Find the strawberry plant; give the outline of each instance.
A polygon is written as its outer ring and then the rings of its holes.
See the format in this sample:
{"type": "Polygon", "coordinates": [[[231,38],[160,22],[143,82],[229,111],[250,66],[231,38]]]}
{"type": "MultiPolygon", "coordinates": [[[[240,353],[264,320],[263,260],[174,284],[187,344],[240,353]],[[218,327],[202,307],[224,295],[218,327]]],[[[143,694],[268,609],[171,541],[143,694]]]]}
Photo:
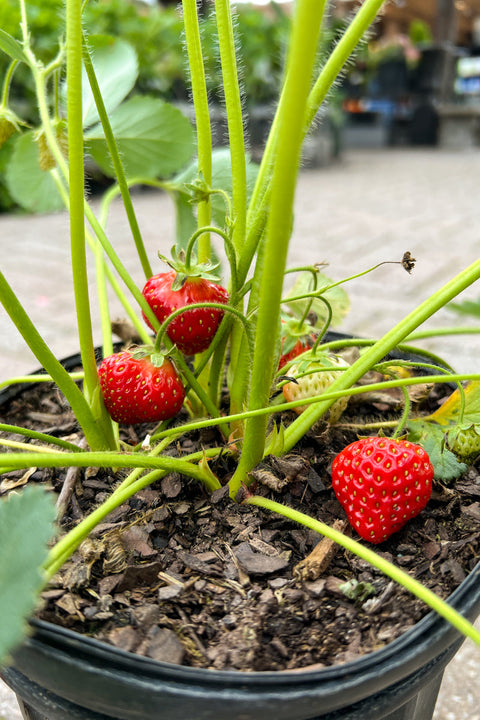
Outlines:
{"type": "MultiPolygon", "coordinates": [[[[70,406],[85,440],[79,445],[30,428],[2,426],[4,433],[22,435],[25,442],[3,440],[2,472],[23,468],[107,468],[118,473],[118,482],[102,503],[59,538],[42,561],[43,580],[49,581],[101,521],[139,491],[172,473],[200,482],[208,493],[226,487],[230,502],[259,507],[309,527],[360,556],[403,585],[480,644],[480,634],[442,600],[365,545],[307,515],[256,492],[256,470],[268,456],[283,458],[305,441],[322,420],[336,421],[351,396],[398,387],[404,398],[402,416],[376,426],[361,424],[357,432],[393,432],[392,438],[361,441],[362,471],[345,472],[345,463],[352,463],[350,447],[334,466],[334,484],[356,532],[373,543],[380,542],[423,508],[431,490],[432,470],[425,454],[442,456],[457,424],[461,432],[475,413],[476,396],[461,384],[480,376],[454,374],[427,354],[411,373],[407,362],[384,360],[391,352],[413,338],[416,329],[480,277],[480,260],[461,271],[378,340],[354,341],[360,351],[347,362],[338,352],[352,340],[329,341],[324,335],[337,311],[333,298],[343,283],[320,278],[318,268],[286,268],[293,218],[293,204],[303,142],[334,82],[382,6],[382,0],[366,0],[323,65],[316,66],[326,3],[315,0],[297,0],[284,73],[285,80],[262,161],[257,168],[248,161],[230,1],[215,0],[218,46],[228,124],[229,152],[213,153],[202,39],[195,0],[182,0],[182,15],[196,123],[196,159],[191,161],[193,130],[180,111],[152,98],[127,98],[137,73],[134,52],[121,40],[84,34],[81,0],[66,0],[65,36],[54,59],[45,65],[36,57],[28,23],[28,3],[19,0],[22,19],[20,41],[0,29],[0,48],[10,59],[1,108],[10,130],[21,131],[22,123],[7,112],[10,80],[19,63],[27,67],[33,77],[41,126],[20,135],[10,175],[19,193],[31,192],[32,206],[46,196],[62,202],[69,210],[72,271],[82,369],[81,382],[64,369],[34,326],[7,278],[0,272],[0,301],[46,373],[28,380],[53,381],[70,406]],[[178,225],[168,272],[154,275],[129,192],[133,185],[150,185],[167,190],[176,204],[178,225]],[[145,281],[143,289],[134,284],[104,227],[108,204],[117,193],[122,197],[145,281]],[[425,383],[457,383],[460,400],[450,415],[413,418],[408,388],[425,383]],[[139,347],[114,351],[108,302],[109,287],[118,295],[139,337],[139,347]],[[97,217],[85,193],[85,158],[89,153],[115,180],[97,217]],[[100,368],[93,341],[90,289],[87,274],[87,252],[94,255],[103,338],[100,368]],[[182,440],[206,428],[214,429],[214,444],[197,452],[178,451],[182,440]],[[212,235],[222,243],[226,260],[221,283],[215,274],[212,235]],[[135,443],[123,426],[146,421],[157,424],[135,443]],[[375,476],[364,501],[357,489],[365,480],[364,472],[375,476]],[[284,292],[285,275],[293,271],[299,278],[289,293],[284,292]],[[48,169],[39,167],[39,137],[49,158],[48,169]],[[395,487],[397,470],[404,474],[398,491],[395,487]],[[293,332],[287,341],[281,327],[286,324],[293,332]],[[406,465],[393,457],[397,448],[406,465]],[[372,466],[362,462],[370,451],[372,466]],[[424,450],[411,443],[418,436],[424,450]]],[[[10,512],[26,513],[29,508],[9,501],[10,512]]],[[[407,252],[400,263],[410,272],[414,261],[407,252]]],[[[22,590],[32,595],[38,577],[22,590]]],[[[49,537],[44,527],[31,542],[49,537]]],[[[23,610],[11,619],[21,626],[23,610]]],[[[9,556],[8,537],[1,554],[9,556]]],[[[9,640],[0,649],[2,655],[10,649],[9,640]]]]}

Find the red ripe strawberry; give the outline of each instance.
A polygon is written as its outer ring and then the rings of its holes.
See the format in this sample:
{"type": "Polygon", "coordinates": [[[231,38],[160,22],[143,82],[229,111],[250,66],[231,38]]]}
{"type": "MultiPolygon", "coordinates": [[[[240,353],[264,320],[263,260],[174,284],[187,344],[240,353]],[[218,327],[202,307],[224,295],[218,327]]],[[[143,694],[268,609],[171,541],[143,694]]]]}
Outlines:
{"type": "MultiPolygon", "coordinates": [[[[174,284],[178,273],[174,270],[151,277],[145,285],[142,292],[157,318],[161,323],[175,310],[195,303],[210,302],[226,304],[229,298],[227,291],[221,286],[201,277],[187,277],[177,290],[174,284]]],[[[186,311],[174,319],[167,327],[167,335],[184,355],[191,355],[202,352],[208,348],[219,326],[224,314],[223,310],[212,308],[197,308],[190,311],[186,311]]],[[[150,323],[144,314],[144,319],[151,328],[150,323]]]]}
{"type": "Polygon", "coordinates": [[[297,317],[285,316],[281,318],[281,354],[278,366],[278,370],[313,346],[316,338],[313,332],[313,328],[309,322],[305,319],[300,325],[297,317]]]}
{"type": "Polygon", "coordinates": [[[297,357],[312,347],[315,338],[312,336],[311,338],[307,338],[305,342],[299,339],[291,349],[287,352],[281,355],[279,362],[278,369],[280,369],[289,362],[297,357]]]}
{"type": "Polygon", "coordinates": [[[348,517],[349,522],[363,539],[375,544],[382,542],[399,529],[424,509],[431,495],[434,470],[427,454],[420,446],[408,441],[377,437],[372,437],[359,440],[349,445],[335,458],[332,468],[332,476],[333,488],[348,517]]]}
{"type": "Polygon", "coordinates": [[[167,358],[155,356],[153,362],[149,356],[125,351],[105,357],[98,370],[101,390],[106,408],[113,420],[120,423],[133,424],[144,422],[156,422],[173,417],[181,409],[185,396],[184,387],[173,365],[167,358]],[[160,366],[154,364],[162,362],[160,366]]]}

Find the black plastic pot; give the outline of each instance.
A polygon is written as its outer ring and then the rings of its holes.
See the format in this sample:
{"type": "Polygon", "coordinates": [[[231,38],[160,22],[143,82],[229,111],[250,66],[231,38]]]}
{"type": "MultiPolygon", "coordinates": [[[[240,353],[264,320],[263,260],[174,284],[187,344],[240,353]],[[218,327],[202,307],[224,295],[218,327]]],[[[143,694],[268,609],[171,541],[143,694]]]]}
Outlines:
{"type": "MultiPolygon", "coordinates": [[[[384,648],[343,665],[315,670],[251,673],[232,671],[215,671],[171,665],[128,653],[109,645],[45,622],[31,621],[31,634],[14,655],[12,665],[0,671],[2,678],[16,693],[25,718],[32,720],[191,720],[366,720],[431,720],[444,669],[461,645],[462,637],[444,620],[431,613],[402,636],[384,648]]],[[[450,603],[472,622],[480,612],[480,562],[469,576],[451,596],[450,603]]],[[[78,355],[63,362],[67,368],[78,364],[78,355]]],[[[0,396],[0,404],[11,397],[10,392],[0,396]]]]}

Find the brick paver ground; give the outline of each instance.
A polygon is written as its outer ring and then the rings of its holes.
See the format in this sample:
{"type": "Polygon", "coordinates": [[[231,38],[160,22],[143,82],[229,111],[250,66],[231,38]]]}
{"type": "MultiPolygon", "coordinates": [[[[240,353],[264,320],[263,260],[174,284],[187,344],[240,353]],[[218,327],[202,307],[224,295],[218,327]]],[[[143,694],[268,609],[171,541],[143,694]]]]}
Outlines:
{"type": "MultiPolygon", "coordinates": [[[[407,249],[418,261],[411,276],[395,265],[387,265],[347,285],[352,308],[341,329],[366,336],[383,333],[459,271],[480,256],[480,215],[478,192],[480,173],[480,151],[464,153],[425,149],[346,151],[340,161],[323,169],[302,171],[298,187],[291,264],[319,261],[329,262],[328,274],[336,280],[357,273],[383,260],[399,260],[407,249]]],[[[40,217],[0,216],[1,268],[52,350],[60,357],[77,351],[71,276],[66,262],[69,254],[67,224],[64,213],[40,217]]],[[[480,720],[480,687],[477,680],[480,667],[480,652],[467,642],[446,673],[434,720],[480,720]]],[[[169,198],[165,194],[145,193],[135,196],[135,204],[145,241],[152,259],[158,250],[166,254],[173,243],[174,212],[169,198]]],[[[0,335],[3,343],[0,358],[0,380],[35,369],[38,364],[0,308],[0,335]]],[[[462,372],[479,370],[480,335],[432,339],[426,344],[462,372]]],[[[109,239],[140,286],[144,283],[121,206],[115,203],[108,224],[109,239]]],[[[0,717],[10,720],[18,718],[10,693],[0,686],[0,717]]],[[[458,318],[446,309],[428,323],[428,328],[459,324],[458,318]]],[[[479,283],[465,291],[462,298],[475,299],[480,297],[479,283]]],[[[98,319],[94,314],[96,340],[100,339],[98,319]]],[[[161,271],[161,262],[154,260],[154,271],[161,271]]]]}

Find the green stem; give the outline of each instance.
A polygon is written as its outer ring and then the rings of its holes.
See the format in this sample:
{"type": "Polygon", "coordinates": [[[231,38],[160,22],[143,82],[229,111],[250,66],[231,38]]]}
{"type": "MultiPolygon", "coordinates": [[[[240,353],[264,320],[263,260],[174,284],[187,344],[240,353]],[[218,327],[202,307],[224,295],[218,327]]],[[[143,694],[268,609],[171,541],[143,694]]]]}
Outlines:
{"type": "Polygon", "coordinates": [[[87,397],[91,402],[98,388],[98,377],[94,349],[87,271],[84,217],[84,162],[82,112],[82,24],[80,0],[66,0],[66,49],[67,103],[69,158],[69,177],[70,199],[69,207],[72,266],[75,270],[73,274],[73,281],[82,364],[85,374],[85,382],[84,386],[87,397]]]}
{"type": "Polygon", "coordinates": [[[55,357],[38,332],[2,273],[0,271],[0,299],[5,309],[30,349],[41,365],[47,372],[65,396],[83,430],[88,443],[92,449],[99,450],[108,447],[108,442],[103,432],[97,425],[91,410],[85,398],[66,370],[55,357]]]}
{"type": "MultiPolygon", "coordinates": [[[[47,374],[30,374],[23,376],[15,376],[0,382],[0,390],[6,387],[16,384],[25,383],[34,384],[38,382],[51,382],[53,381],[51,376],[47,374]]],[[[74,373],[67,373],[72,380],[83,380],[84,376],[82,371],[74,373]]]]}
{"type": "Polygon", "coordinates": [[[468,326],[458,326],[454,327],[435,328],[427,330],[417,331],[409,335],[406,339],[408,342],[439,337],[461,335],[480,334],[480,327],[468,326]]]}
{"type": "Polygon", "coordinates": [[[233,240],[235,248],[239,252],[245,240],[247,199],[246,161],[242,109],[235,51],[235,45],[232,22],[230,0],[215,0],[216,19],[220,51],[220,55],[227,120],[232,170],[232,191],[234,227],[233,232],[233,240]]]}
{"type": "Polygon", "coordinates": [[[111,452],[39,453],[35,452],[27,453],[6,453],[3,465],[15,469],[32,466],[43,467],[70,467],[139,468],[162,470],[169,472],[176,472],[193,478],[205,484],[210,490],[220,488],[218,483],[212,484],[210,476],[196,464],[184,459],[175,458],[167,456],[157,457],[133,453],[111,452]]]}
{"type": "Polygon", "coordinates": [[[360,543],[335,530],[327,525],[300,512],[263,497],[253,496],[245,500],[244,504],[253,505],[281,515],[292,521],[300,524],[330,539],[342,547],[351,552],[382,572],[422,601],[439,615],[445,619],[463,635],[471,639],[480,647],[480,632],[465,618],[447,603],[404,571],[397,567],[386,559],[360,543]]]}
{"type": "MultiPolygon", "coordinates": [[[[384,0],[365,0],[324,67],[309,95],[305,111],[303,130],[303,138],[307,134],[323,102],[337,77],[365,33],[371,25],[383,4],[384,0]]],[[[255,252],[257,240],[259,236],[259,227],[262,223],[271,189],[270,184],[271,173],[275,160],[275,155],[278,144],[278,116],[280,115],[283,102],[290,102],[288,93],[282,92],[276,115],[267,142],[250,204],[248,216],[248,230],[245,248],[239,263],[239,269],[240,281],[248,270],[255,252]],[[288,100],[284,100],[285,95],[288,100]]]]}
{"type": "MultiPolygon", "coordinates": [[[[256,327],[255,351],[253,359],[248,408],[252,410],[267,405],[272,381],[274,360],[272,349],[276,346],[279,329],[280,304],[291,226],[294,196],[302,141],[303,117],[314,65],[319,32],[325,4],[316,0],[299,0],[296,6],[296,17],[293,26],[288,60],[285,92],[290,101],[283,106],[279,120],[278,151],[272,178],[272,189],[262,277],[260,281],[259,308],[256,327]]],[[[253,418],[246,423],[242,455],[231,485],[232,497],[236,495],[246,472],[253,468],[262,458],[266,439],[266,418],[253,418]]]]}
{"type": "Polygon", "coordinates": [[[203,234],[213,232],[223,239],[225,251],[230,268],[231,278],[231,293],[235,293],[237,286],[237,280],[236,257],[235,249],[231,238],[226,232],[213,225],[201,227],[192,234],[188,241],[185,253],[185,264],[187,275],[191,266],[192,254],[195,243],[198,241],[198,246],[200,246],[200,239],[203,234]]]}
{"type": "Polygon", "coordinates": [[[145,248],[134,209],[123,165],[101,93],[89,51],[84,38],[83,39],[83,60],[90,85],[104,133],[106,142],[111,158],[115,174],[123,201],[129,224],[142,268],[147,279],[151,277],[153,273],[145,248]]]}
{"type": "MultiPolygon", "coordinates": [[[[384,357],[431,316],[474,282],[480,278],[480,260],[477,260],[423,302],[363,354],[357,361],[330,386],[331,391],[347,389],[356,382],[374,365],[384,357]]],[[[285,430],[285,452],[291,450],[313,424],[319,420],[330,406],[332,401],[327,401],[307,410],[285,430]]]]}
{"type": "Polygon", "coordinates": [[[367,30],[375,20],[385,0],[366,0],[362,4],[353,20],[329,57],[311,91],[308,100],[304,123],[304,133],[306,134],[311,126],[322,104],[336,79],[351,56],[354,49],[361,40],[367,30]]]}
{"type": "MultiPolygon", "coordinates": [[[[454,369],[442,358],[427,350],[402,343],[395,345],[395,350],[410,354],[422,356],[430,360],[431,362],[436,364],[439,368],[446,369],[453,373],[454,369]]],[[[322,350],[336,350],[345,347],[367,347],[372,346],[378,341],[374,339],[350,337],[345,339],[328,341],[322,344],[322,350]]]]}
{"type": "MultiPolygon", "coordinates": [[[[209,187],[212,181],[212,145],[210,119],[204,67],[196,0],[182,0],[185,36],[189,63],[192,92],[195,113],[198,151],[198,164],[199,172],[209,187]]],[[[209,225],[211,220],[211,202],[209,196],[198,204],[198,227],[209,225]]],[[[209,260],[211,251],[210,236],[206,233],[199,244],[198,256],[199,262],[205,262],[209,260]]]]}
{"type": "Polygon", "coordinates": [[[221,418],[211,418],[186,424],[180,428],[171,428],[155,434],[151,440],[156,440],[166,437],[178,435],[180,430],[184,433],[203,428],[215,426],[220,422],[231,423],[257,417],[267,416],[293,409],[299,405],[314,405],[324,400],[334,402],[345,395],[352,396],[370,392],[380,391],[392,388],[427,383],[437,383],[458,382],[470,380],[480,380],[480,374],[476,373],[471,374],[433,375],[420,376],[413,378],[405,378],[353,387],[346,390],[338,390],[325,392],[320,395],[295,401],[278,404],[253,410],[249,410],[242,413],[226,415],[221,418]]]}
{"type": "Polygon", "coordinates": [[[1,102],[0,103],[0,107],[6,107],[8,103],[8,99],[10,86],[13,75],[15,69],[20,62],[17,60],[13,60],[10,64],[5,75],[3,86],[1,102]]]}
{"type": "MultiPolygon", "coordinates": [[[[137,332],[139,336],[145,344],[150,344],[151,339],[145,327],[144,323],[140,321],[134,310],[113,274],[111,268],[103,261],[102,270],[109,282],[114,293],[120,301],[137,332]]],[[[69,198],[65,188],[63,185],[56,169],[50,171],[67,210],[69,207],[69,198]]],[[[95,240],[87,229],[86,234],[86,238],[92,252],[96,257],[99,250],[99,245],[98,238],[95,240]]],[[[106,210],[104,204],[102,204],[102,218],[105,217],[106,210]]],[[[152,312],[152,318],[156,319],[152,312]]]]}
{"type": "Polygon", "coordinates": [[[398,422],[398,424],[391,438],[398,438],[406,425],[409,417],[411,406],[411,402],[406,387],[402,386],[402,390],[404,398],[404,406],[401,417],[398,422]]]}
{"type": "MultiPolygon", "coordinates": [[[[73,452],[83,452],[85,450],[63,439],[43,433],[32,430],[24,427],[0,423],[0,431],[10,433],[22,435],[29,438],[34,439],[40,442],[54,445],[73,452]]],[[[28,451],[38,450],[38,446],[32,445],[28,445],[28,451]]]]}
{"type": "Polygon", "coordinates": [[[184,313],[199,309],[207,308],[218,309],[233,314],[242,323],[247,340],[250,341],[250,336],[248,322],[242,313],[232,306],[221,303],[207,302],[203,302],[201,303],[193,303],[179,308],[171,313],[163,322],[158,332],[155,344],[155,350],[159,351],[168,326],[174,319],[184,313]]]}

